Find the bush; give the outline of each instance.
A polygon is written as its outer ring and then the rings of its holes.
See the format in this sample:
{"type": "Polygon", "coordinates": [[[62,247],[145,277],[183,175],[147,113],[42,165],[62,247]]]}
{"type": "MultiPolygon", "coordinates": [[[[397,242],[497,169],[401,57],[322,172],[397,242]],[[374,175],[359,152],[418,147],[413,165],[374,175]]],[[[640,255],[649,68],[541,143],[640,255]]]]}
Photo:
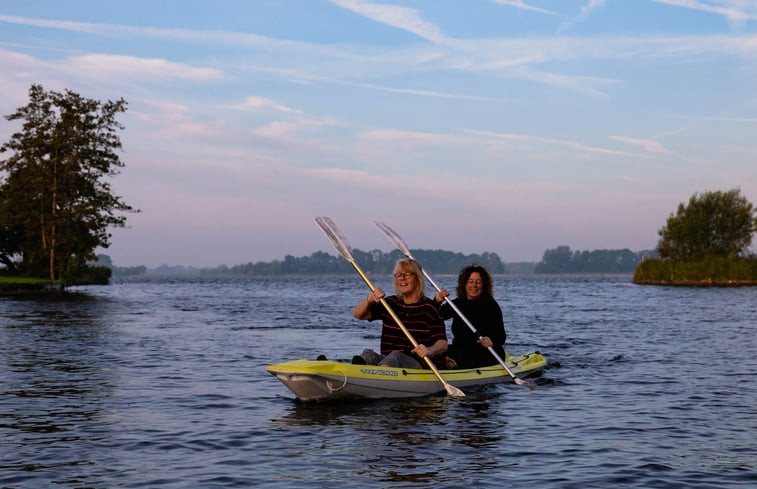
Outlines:
{"type": "Polygon", "coordinates": [[[110,268],[103,266],[95,266],[85,265],[78,269],[75,279],[67,281],[65,285],[108,285],[112,272],[110,268]]]}

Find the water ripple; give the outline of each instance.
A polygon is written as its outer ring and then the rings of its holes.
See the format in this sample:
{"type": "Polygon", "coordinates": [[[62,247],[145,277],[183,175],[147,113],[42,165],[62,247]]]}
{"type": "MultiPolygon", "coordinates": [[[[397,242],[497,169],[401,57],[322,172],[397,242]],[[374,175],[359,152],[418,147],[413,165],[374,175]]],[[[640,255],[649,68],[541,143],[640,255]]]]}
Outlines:
{"type": "MultiPolygon", "coordinates": [[[[85,287],[67,298],[41,299],[0,298],[0,459],[0,487],[175,488],[195,487],[338,488],[538,488],[635,487],[693,488],[757,486],[757,450],[753,440],[757,427],[757,345],[753,339],[757,308],[753,289],[696,289],[634,286],[628,277],[498,277],[495,290],[505,313],[510,352],[540,350],[550,360],[534,391],[513,384],[468,391],[463,399],[438,396],[412,400],[341,403],[300,403],[264,369],[264,365],[326,353],[331,358],[347,358],[378,341],[378,326],[351,319],[350,312],[366,291],[356,276],[253,279],[154,280],[117,283],[107,288],[85,287]]],[[[453,290],[455,277],[441,277],[440,284],[453,290]]],[[[390,290],[389,277],[375,277],[378,285],[390,290]]]]}

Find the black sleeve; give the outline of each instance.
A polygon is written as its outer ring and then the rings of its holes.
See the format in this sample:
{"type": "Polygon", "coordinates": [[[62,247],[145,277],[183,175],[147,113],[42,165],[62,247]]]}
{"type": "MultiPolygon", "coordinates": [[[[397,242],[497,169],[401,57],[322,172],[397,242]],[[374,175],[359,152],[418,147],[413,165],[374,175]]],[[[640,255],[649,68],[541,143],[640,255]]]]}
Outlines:
{"type": "Polygon", "coordinates": [[[440,304],[438,304],[434,301],[437,306],[439,313],[443,320],[451,319],[454,315],[454,311],[449,304],[447,300],[446,300],[440,304]]]}
{"type": "Polygon", "coordinates": [[[505,330],[503,316],[501,308],[494,298],[491,298],[490,311],[487,327],[489,335],[487,334],[495,345],[499,346],[504,344],[506,340],[506,332],[505,330]]]}

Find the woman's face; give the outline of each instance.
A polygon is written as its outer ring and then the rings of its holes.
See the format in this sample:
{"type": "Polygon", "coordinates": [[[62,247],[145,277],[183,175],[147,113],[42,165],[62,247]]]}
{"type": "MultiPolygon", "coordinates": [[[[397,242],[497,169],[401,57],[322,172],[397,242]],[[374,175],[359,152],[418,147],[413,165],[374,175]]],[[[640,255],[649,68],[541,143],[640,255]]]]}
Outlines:
{"type": "Polygon", "coordinates": [[[473,272],[469,277],[466,283],[465,287],[466,295],[467,299],[471,300],[479,298],[483,292],[483,282],[481,276],[478,272],[473,272]]]}
{"type": "Polygon", "coordinates": [[[403,295],[409,294],[413,292],[417,285],[416,280],[416,275],[410,272],[396,271],[394,275],[396,289],[403,295]]]}

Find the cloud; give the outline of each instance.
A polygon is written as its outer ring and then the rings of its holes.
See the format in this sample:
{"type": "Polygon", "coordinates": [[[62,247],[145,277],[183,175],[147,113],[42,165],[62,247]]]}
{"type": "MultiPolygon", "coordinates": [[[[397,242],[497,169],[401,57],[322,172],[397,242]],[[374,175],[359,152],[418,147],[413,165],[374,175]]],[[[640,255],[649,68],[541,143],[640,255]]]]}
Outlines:
{"type": "Polygon", "coordinates": [[[723,16],[733,23],[741,23],[746,21],[757,20],[757,4],[752,0],[652,0],[658,3],[707,12],[723,16]]]}
{"type": "Polygon", "coordinates": [[[186,120],[189,109],[188,105],[171,102],[161,99],[141,99],[141,109],[130,109],[129,114],[142,122],[160,125],[171,125],[186,120]]]}
{"type": "Polygon", "coordinates": [[[563,32],[561,31],[567,30],[573,27],[574,25],[587,19],[593,11],[604,6],[606,0],[589,0],[589,2],[583,7],[576,18],[565,20],[558,28],[558,32],[563,32]]]}
{"type": "Polygon", "coordinates": [[[416,145],[420,144],[433,146],[444,145],[448,144],[453,139],[458,139],[443,134],[439,134],[424,132],[396,130],[394,129],[380,129],[376,130],[372,130],[362,133],[361,138],[365,140],[385,144],[389,143],[393,146],[400,144],[409,144],[416,145]]]}
{"type": "Polygon", "coordinates": [[[113,92],[113,86],[146,81],[152,84],[162,84],[167,85],[180,81],[205,84],[228,79],[223,71],[211,68],[197,67],[164,59],[132,56],[101,54],[91,54],[66,57],[52,60],[37,58],[0,49],[0,65],[4,67],[0,75],[0,90],[4,95],[4,100],[0,105],[21,103],[26,97],[29,85],[43,81],[46,89],[50,90],[75,89],[79,86],[86,85],[97,93],[113,92]]]}
{"type": "Polygon", "coordinates": [[[684,126],[675,129],[669,130],[651,137],[651,139],[656,140],[654,139],[659,139],[674,135],[681,134],[688,130],[690,126],[684,126]]]}
{"type": "Polygon", "coordinates": [[[240,104],[229,106],[229,108],[237,110],[247,110],[260,111],[271,110],[287,114],[301,115],[305,114],[300,110],[285,106],[269,98],[257,96],[248,96],[240,104]]]}
{"type": "Polygon", "coordinates": [[[751,124],[752,123],[757,123],[757,118],[741,117],[714,116],[707,117],[701,117],[700,119],[709,121],[724,122],[747,123],[751,124]]]}
{"type": "Polygon", "coordinates": [[[508,100],[501,98],[480,96],[478,95],[460,94],[419,89],[392,87],[366,83],[348,82],[336,80],[331,80],[336,83],[344,85],[357,87],[392,93],[398,93],[435,98],[463,100],[484,101],[493,101],[504,102],[508,100]]]}
{"type": "Polygon", "coordinates": [[[330,168],[309,169],[305,173],[318,177],[346,184],[363,187],[367,186],[377,188],[398,188],[398,182],[396,179],[373,174],[365,171],[340,168],[330,168]]]}
{"type": "Polygon", "coordinates": [[[302,48],[312,45],[291,41],[279,40],[264,36],[239,32],[208,30],[201,30],[145,27],[105,23],[92,23],[41,19],[16,16],[0,15],[0,22],[37,27],[86,33],[110,38],[127,37],[157,38],[177,41],[201,43],[222,44],[241,46],[256,46],[268,49],[302,48]]]}
{"type": "Polygon", "coordinates": [[[339,124],[335,121],[327,119],[320,119],[310,116],[303,111],[280,103],[273,99],[266,97],[252,95],[244,98],[241,103],[229,105],[224,107],[235,111],[250,112],[261,117],[278,118],[287,120],[273,120],[252,130],[252,134],[267,139],[278,140],[286,138],[295,138],[304,128],[320,128],[339,124]]]}
{"type": "Polygon", "coordinates": [[[181,79],[200,82],[217,81],[226,78],[222,71],[210,68],[200,68],[159,58],[144,58],[132,56],[101,54],[89,54],[68,58],[57,64],[62,71],[73,73],[89,73],[91,77],[107,79],[118,78],[140,79],[144,78],[155,79],[181,79]]]}
{"type": "Polygon", "coordinates": [[[378,4],[361,0],[329,0],[333,4],[378,22],[406,31],[433,42],[441,44],[445,43],[446,39],[437,26],[423,20],[418,14],[417,10],[399,6],[378,4]]]}
{"type": "Polygon", "coordinates": [[[503,199],[513,205],[526,194],[541,186],[516,182],[505,182],[491,176],[429,174],[425,171],[423,174],[379,175],[366,171],[332,167],[307,170],[306,174],[323,181],[317,185],[321,188],[326,182],[362,196],[381,194],[386,201],[406,212],[403,202],[397,195],[412,196],[412,200],[425,200],[437,202],[437,209],[441,211],[446,208],[459,210],[464,209],[474,212],[480,217],[487,212],[495,213],[494,209],[499,209],[503,204],[503,199]],[[445,189],[444,198],[440,200],[439,189],[445,189]]]}
{"type": "Polygon", "coordinates": [[[523,0],[490,0],[494,3],[510,6],[518,9],[532,11],[552,15],[556,15],[556,13],[548,10],[532,6],[525,4],[523,0]]]}
{"type": "Polygon", "coordinates": [[[660,143],[656,141],[648,139],[644,139],[632,138],[624,136],[608,136],[613,140],[626,144],[640,147],[649,153],[660,154],[664,154],[669,155],[674,153],[660,143]]]}
{"type": "Polygon", "coordinates": [[[526,68],[518,70],[522,78],[539,82],[544,84],[571,90],[576,92],[585,94],[597,99],[609,99],[609,95],[605,92],[593,86],[601,84],[605,85],[617,83],[617,80],[613,80],[605,78],[601,78],[581,76],[572,76],[546,72],[526,68]]]}
{"type": "MultiPolygon", "coordinates": [[[[22,17],[0,16],[0,21],[28,25],[85,32],[107,37],[120,36],[167,39],[208,44],[228,44],[251,50],[247,61],[226,67],[230,70],[257,70],[298,83],[332,83],[425,97],[477,100],[486,101],[499,98],[479,92],[474,94],[456,93],[419,87],[370,83],[365,80],[440,72],[464,74],[477,73],[534,81],[601,99],[610,97],[603,87],[618,80],[578,73],[561,73],[556,66],[571,60],[632,60],[641,61],[668,58],[698,61],[703,56],[757,56],[757,35],[639,36],[582,38],[564,36],[521,39],[500,38],[460,39],[445,37],[439,28],[422,20],[416,10],[353,0],[331,0],[334,4],[383,23],[415,33],[435,44],[421,47],[385,48],[327,45],[281,40],[245,33],[201,30],[166,29],[108,24],[94,24],[65,21],[49,21],[22,17]]],[[[67,60],[82,67],[64,71],[68,76],[101,62],[108,73],[130,79],[140,73],[158,80],[163,76],[198,81],[220,79],[227,75],[221,70],[171,62],[161,59],[95,54],[73,57],[67,60]]],[[[585,5],[582,16],[603,5],[600,0],[594,0],[585,5]]],[[[747,7],[740,12],[749,15],[747,7]]],[[[97,77],[96,69],[89,76],[97,77]]],[[[677,2],[688,5],[692,2],[677,2]]]]}
{"type": "Polygon", "coordinates": [[[292,122],[282,121],[274,121],[255,129],[251,133],[267,139],[282,139],[294,137],[300,129],[300,125],[292,122]]]}
{"type": "Polygon", "coordinates": [[[84,32],[93,34],[106,32],[107,25],[86,23],[67,21],[48,20],[16,16],[0,15],[0,22],[23,25],[67,30],[79,32],[84,32]]]}
{"type": "Polygon", "coordinates": [[[489,138],[525,142],[533,142],[552,145],[571,149],[581,153],[596,154],[634,158],[648,158],[648,155],[641,153],[635,153],[588,145],[573,141],[556,139],[522,134],[502,133],[469,129],[468,132],[489,138]]]}

